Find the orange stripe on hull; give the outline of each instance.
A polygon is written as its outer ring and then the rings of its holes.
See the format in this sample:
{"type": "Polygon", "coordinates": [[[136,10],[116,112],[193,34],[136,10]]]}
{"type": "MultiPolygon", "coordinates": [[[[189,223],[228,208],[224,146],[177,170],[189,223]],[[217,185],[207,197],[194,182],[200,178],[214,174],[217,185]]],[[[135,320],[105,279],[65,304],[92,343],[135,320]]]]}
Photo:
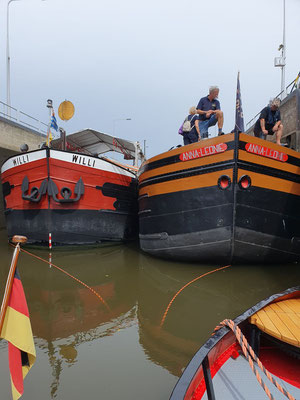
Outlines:
{"type": "Polygon", "coordinates": [[[300,184],[290,181],[270,176],[263,174],[251,172],[247,170],[239,169],[238,174],[238,180],[244,175],[250,176],[252,185],[258,187],[292,194],[300,196],[300,184]]]}
{"type": "Polygon", "coordinates": [[[146,179],[162,174],[175,172],[179,171],[183,171],[189,169],[208,165],[234,159],[233,158],[234,153],[232,149],[223,153],[213,155],[206,157],[184,162],[180,162],[151,170],[145,172],[141,175],[140,182],[141,183],[146,179]]]}
{"type": "Polygon", "coordinates": [[[247,152],[243,150],[239,150],[239,160],[254,163],[259,165],[273,168],[297,174],[300,174],[300,168],[294,165],[293,165],[279,161],[273,160],[268,158],[253,154],[247,152]]]}
{"type": "Polygon", "coordinates": [[[219,177],[223,175],[228,175],[232,181],[233,173],[232,168],[214,172],[204,174],[180,179],[172,180],[160,183],[148,185],[140,189],[139,195],[147,194],[150,196],[161,195],[161,194],[177,192],[194,189],[206,187],[217,186],[219,177]]]}

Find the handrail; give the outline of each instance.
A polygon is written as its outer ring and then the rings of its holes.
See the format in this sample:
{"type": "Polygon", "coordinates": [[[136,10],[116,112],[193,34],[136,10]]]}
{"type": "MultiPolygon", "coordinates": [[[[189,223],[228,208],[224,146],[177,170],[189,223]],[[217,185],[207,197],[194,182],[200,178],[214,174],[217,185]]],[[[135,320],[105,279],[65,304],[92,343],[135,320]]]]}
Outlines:
{"type": "Polygon", "coordinates": [[[29,115],[28,114],[21,111],[19,111],[19,113],[24,115],[38,122],[39,122],[39,120],[29,115]]]}
{"type": "MultiPolygon", "coordinates": [[[[285,90],[280,92],[275,98],[279,98],[281,95],[283,93],[291,86],[293,85],[289,94],[293,92],[294,87],[297,88],[297,81],[300,77],[300,72],[299,72],[296,78],[287,86],[286,86],[285,90]]],[[[246,123],[246,127],[248,127],[252,122],[252,121],[256,120],[256,119],[260,114],[260,112],[258,112],[250,121],[246,123]]]]}
{"type": "Polygon", "coordinates": [[[47,124],[32,116],[14,107],[10,106],[4,102],[0,101],[0,107],[2,106],[3,110],[1,112],[0,110],[0,115],[1,115],[7,119],[12,120],[18,123],[27,127],[29,127],[36,130],[40,133],[42,134],[46,134],[47,132],[48,125],[47,124]],[[28,122],[20,119],[20,115],[22,115],[28,118],[29,120],[28,122]],[[10,115],[12,110],[13,112],[14,115],[10,115]]]}

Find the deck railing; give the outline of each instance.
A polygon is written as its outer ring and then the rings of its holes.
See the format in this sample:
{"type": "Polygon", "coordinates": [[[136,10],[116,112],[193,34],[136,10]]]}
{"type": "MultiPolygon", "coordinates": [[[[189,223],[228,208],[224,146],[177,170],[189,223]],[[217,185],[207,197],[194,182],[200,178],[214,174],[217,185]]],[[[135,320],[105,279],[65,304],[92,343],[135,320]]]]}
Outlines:
{"type": "Polygon", "coordinates": [[[0,116],[24,126],[28,128],[30,128],[37,131],[42,134],[47,134],[47,130],[48,126],[47,124],[30,115],[7,104],[1,101],[0,102],[0,116]]]}
{"type": "MultiPolygon", "coordinates": [[[[296,89],[300,87],[300,72],[299,72],[296,78],[286,87],[285,91],[286,93],[290,94],[291,93],[296,89]],[[289,90],[289,93],[288,92],[289,90]]],[[[260,114],[261,111],[260,110],[246,125],[246,129],[247,129],[252,126],[254,122],[260,114]]],[[[274,98],[280,98],[281,94],[285,92],[284,91],[282,91],[274,98]]]]}

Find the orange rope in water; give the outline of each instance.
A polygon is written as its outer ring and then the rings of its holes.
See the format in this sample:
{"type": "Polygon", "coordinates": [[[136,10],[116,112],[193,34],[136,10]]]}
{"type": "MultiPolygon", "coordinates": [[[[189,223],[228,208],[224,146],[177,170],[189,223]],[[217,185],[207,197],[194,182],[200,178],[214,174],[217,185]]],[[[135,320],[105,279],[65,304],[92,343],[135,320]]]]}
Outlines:
{"type": "Polygon", "coordinates": [[[232,320],[224,319],[215,329],[215,331],[219,329],[223,326],[228,326],[232,330],[235,335],[244,354],[249,363],[251,368],[257,379],[260,384],[265,391],[270,400],[274,400],[274,398],[270,392],[270,391],[263,381],[254,365],[253,361],[257,363],[257,364],[265,374],[267,377],[275,386],[280,392],[290,400],[295,400],[295,398],[278,383],[273,377],[270,373],[263,365],[260,360],[256,355],[238,326],[232,320]]]}
{"type": "Polygon", "coordinates": [[[226,265],[228,266],[221,267],[205,273],[192,280],[186,284],[174,295],[172,299],[169,303],[162,318],[160,325],[160,329],[163,326],[165,319],[170,308],[176,297],[188,286],[199,279],[213,273],[227,268],[231,266],[232,265],[226,265]]]}
{"type": "MultiPolygon", "coordinates": [[[[102,296],[89,286],[77,278],[67,272],[61,268],[51,262],[44,259],[32,253],[21,248],[21,251],[41,261],[46,263],[60,271],[66,275],[70,277],[88,289],[99,298],[104,305],[110,313],[111,310],[107,303],[106,304],[105,300],[101,297],[102,296]]],[[[11,245],[14,247],[16,246],[11,245]]]]}

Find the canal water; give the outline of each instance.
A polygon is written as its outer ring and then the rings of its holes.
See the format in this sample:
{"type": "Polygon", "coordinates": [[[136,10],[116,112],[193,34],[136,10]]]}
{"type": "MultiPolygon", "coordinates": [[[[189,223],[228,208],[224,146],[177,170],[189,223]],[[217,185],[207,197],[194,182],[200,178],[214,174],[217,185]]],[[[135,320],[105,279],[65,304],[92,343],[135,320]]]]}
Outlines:
{"type": "MultiPolygon", "coordinates": [[[[209,337],[215,326],[225,318],[234,318],[259,301],[273,294],[300,283],[300,265],[235,265],[195,280],[203,274],[223,266],[179,263],[156,259],[141,252],[136,242],[128,245],[108,245],[101,247],[53,248],[52,253],[52,263],[62,268],[98,293],[100,298],[84,286],[55,268],[23,252],[20,255],[18,265],[28,304],[37,355],[37,360],[24,382],[25,389],[22,400],[52,399],[73,400],[81,399],[122,400],[142,399],[147,400],[163,400],[168,399],[175,384],[182,371],[195,352],[209,337]],[[196,280],[181,291],[182,286],[196,280]]],[[[7,342],[0,340],[0,374],[1,400],[11,399],[7,351],[7,342]]],[[[0,291],[2,296],[13,249],[7,242],[5,231],[0,231],[1,279],[0,291]]],[[[49,259],[49,250],[29,246],[29,251],[44,259],[49,259]]]]}

